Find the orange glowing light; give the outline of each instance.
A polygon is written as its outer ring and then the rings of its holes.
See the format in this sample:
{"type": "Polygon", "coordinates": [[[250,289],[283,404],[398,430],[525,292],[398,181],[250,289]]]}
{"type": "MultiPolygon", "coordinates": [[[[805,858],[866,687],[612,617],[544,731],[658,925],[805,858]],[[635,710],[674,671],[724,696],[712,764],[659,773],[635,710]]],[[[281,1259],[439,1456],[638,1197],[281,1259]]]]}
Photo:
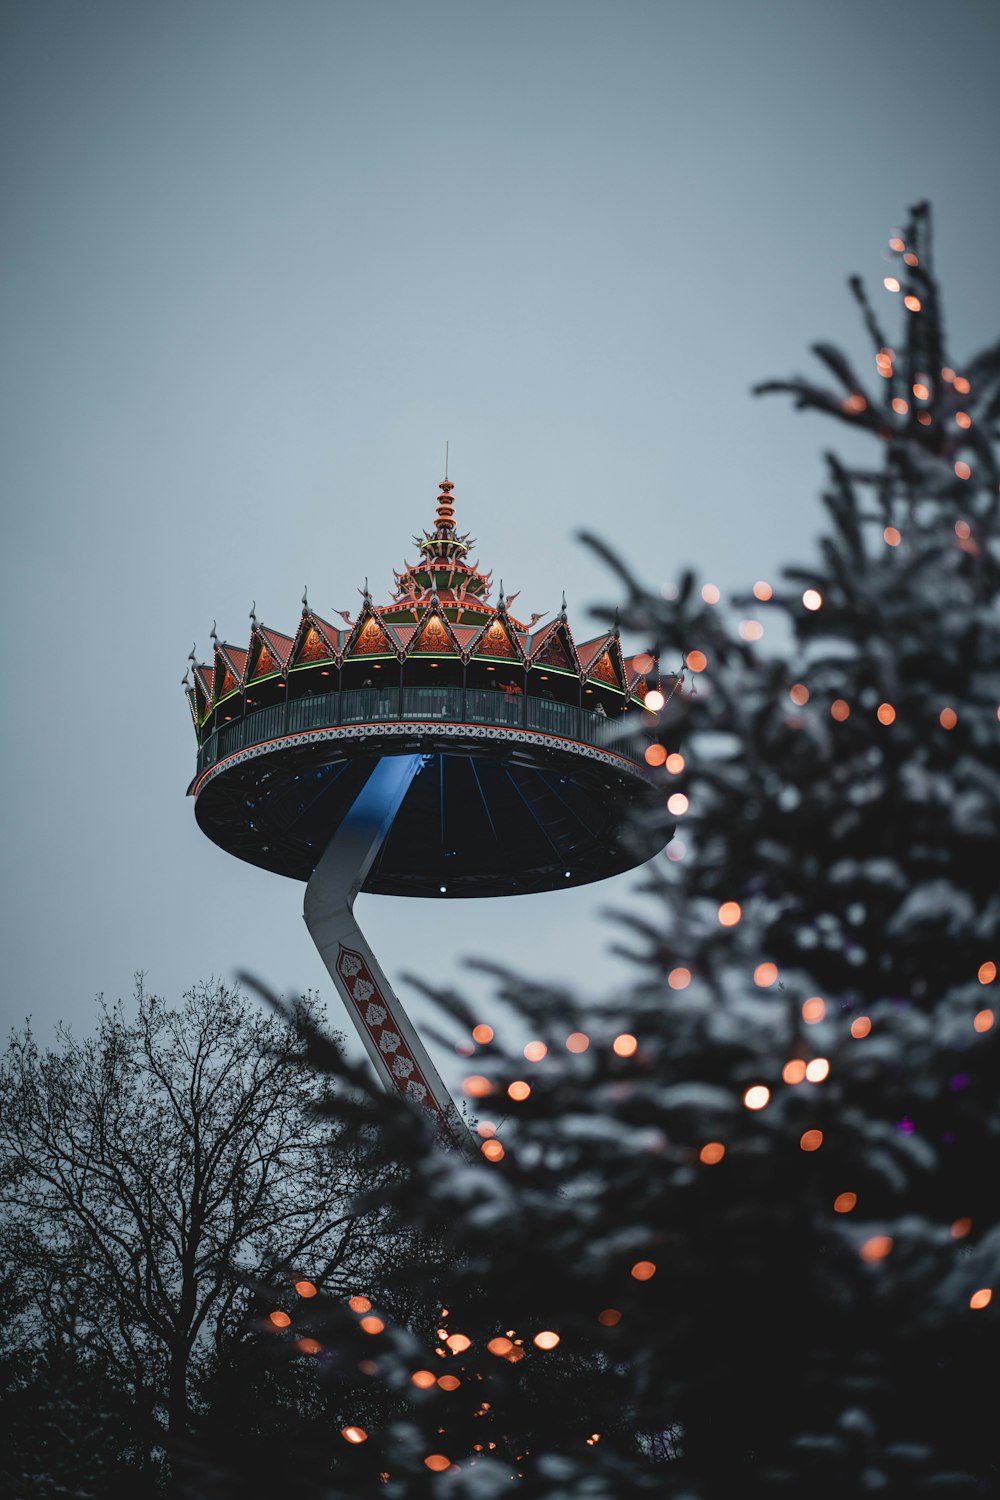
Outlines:
{"type": "Polygon", "coordinates": [[[656,712],[662,709],[665,703],[665,698],[663,693],[657,689],[653,689],[646,693],[644,700],[644,705],[646,709],[652,712],[656,712]]]}
{"type": "Polygon", "coordinates": [[[896,277],[885,277],[883,281],[884,286],[889,292],[898,293],[900,290],[900,283],[896,277]]]}
{"type": "Polygon", "coordinates": [[[286,1312],[279,1310],[274,1310],[269,1315],[269,1321],[274,1327],[284,1329],[291,1325],[291,1318],[286,1312]]]}
{"type": "Polygon", "coordinates": [[[905,250],[905,242],[899,236],[893,236],[889,241],[889,247],[893,250],[900,253],[905,250]]]}
{"type": "Polygon", "coordinates": [[[949,731],[955,727],[958,721],[958,716],[954,709],[950,707],[944,707],[939,714],[939,722],[942,728],[949,731]]]}
{"type": "Polygon", "coordinates": [[[920,263],[917,256],[913,251],[908,251],[903,255],[903,259],[906,265],[911,267],[915,267],[920,263]]]}
{"type": "Polygon", "coordinates": [[[487,1024],[483,1023],[479,1023],[472,1029],[472,1036],[475,1041],[481,1045],[485,1045],[492,1041],[495,1034],[493,1028],[487,1024]]]}
{"type": "Polygon", "coordinates": [[[368,1314],[360,1319],[360,1327],[367,1334],[372,1336],[380,1334],[384,1329],[385,1325],[382,1319],[373,1314],[368,1314]]]}
{"type": "Polygon", "coordinates": [[[867,402],[865,397],[859,392],[854,392],[842,401],[842,409],[846,414],[863,412],[867,407],[867,402]]]}
{"type": "Polygon", "coordinates": [[[791,1085],[801,1083],[806,1077],[806,1065],[803,1059],[791,1059],[784,1066],[782,1072],[783,1081],[791,1085]]]}
{"type": "Polygon", "coordinates": [[[770,1100],[770,1091],[765,1085],[751,1085],[745,1092],[743,1101],[746,1108],[757,1111],[764,1108],[770,1100]]]}
{"type": "Polygon", "coordinates": [[[531,1093],[531,1087],[526,1081],[518,1080],[513,1082],[508,1086],[507,1091],[508,1095],[512,1100],[520,1102],[528,1098],[531,1093]]]}
{"type": "Polygon", "coordinates": [[[667,807],[669,812],[675,816],[683,816],[687,811],[689,807],[689,800],[685,793],[677,792],[672,794],[667,800],[667,807]]]}
{"type": "Polygon", "coordinates": [[[977,972],[977,976],[980,984],[985,985],[991,983],[996,979],[997,973],[997,967],[995,962],[988,960],[981,964],[977,972]]]}
{"type": "Polygon", "coordinates": [[[427,1456],[423,1461],[426,1467],[435,1472],[442,1472],[451,1466],[451,1462],[449,1458],[442,1454],[434,1453],[427,1456]]]}
{"type": "Polygon", "coordinates": [[[453,1375],[445,1375],[438,1378],[437,1385],[443,1390],[449,1392],[459,1388],[461,1384],[461,1380],[457,1377],[453,1375]]]}
{"type": "Polygon", "coordinates": [[[978,1012],[975,1017],[973,1022],[974,1030],[978,1033],[984,1033],[992,1029],[995,1021],[995,1016],[992,1009],[983,1009],[978,1012]]]}
{"type": "Polygon", "coordinates": [[[736,926],[742,918],[742,910],[740,904],[734,901],[728,901],[721,904],[718,910],[718,920],[722,926],[736,926]]]}
{"type": "Polygon", "coordinates": [[[809,701],[810,695],[809,689],[802,683],[794,683],[789,690],[789,696],[793,702],[798,706],[803,706],[809,701]]]}
{"type": "Polygon", "coordinates": [[[954,528],[956,536],[961,540],[967,540],[971,535],[971,527],[965,520],[960,520],[955,523],[954,528]]]}
{"type": "Polygon", "coordinates": [[[851,1191],[841,1192],[835,1199],[833,1206],[836,1213],[849,1213],[855,1208],[857,1201],[857,1194],[851,1191]]]}
{"type": "Polygon", "coordinates": [[[759,987],[769,987],[777,981],[778,975],[778,970],[776,965],[770,962],[758,964],[754,971],[754,982],[759,987]]]}
{"type": "Polygon", "coordinates": [[[665,763],[668,773],[672,775],[678,775],[684,770],[685,766],[684,756],[679,753],[675,752],[668,755],[665,763]]]}
{"type": "Polygon", "coordinates": [[[886,526],[883,531],[883,538],[886,544],[892,547],[898,546],[902,540],[900,531],[896,528],[891,526],[886,526]]]}
{"type": "Polygon", "coordinates": [[[606,1308],[601,1311],[598,1316],[598,1321],[604,1326],[610,1327],[615,1326],[621,1321],[621,1313],[618,1309],[612,1308],[606,1308]]]}
{"type": "Polygon", "coordinates": [[[704,601],[710,605],[714,605],[718,603],[721,596],[720,591],[714,584],[704,584],[701,590],[701,596],[704,601]]]}
{"type": "Polygon", "coordinates": [[[911,294],[904,297],[904,305],[908,311],[916,313],[920,311],[922,306],[920,299],[916,296],[911,294]]]}
{"type": "Polygon", "coordinates": [[[341,1429],[341,1435],[348,1443],[355,1444],[360,1444],[366,1441],[368,1435],[364,1428],[354,1425],[350,1425],[341,1429]]]}
{"type": "Polygon", "coordinates": [[[630,1057],[636,1052],[638,1044],[636,1039],[633,1035],[625,1033],[619,1035],[614,1039],[613,1046],[613,1050],[618,1056],[625,1057],[630,1057]]]}
{"type": "Polygon", "coordinates": [[[654,743],[648,746],[644,753],[644,758],[647,764],[651,766],[656,766],[663,765],[667,759],[667,753],[665,749],[662,745],[654,743]]]}
{"type": "Polygon", "coordinates": [[[364,1313],[370,1311],[372,1305],[369,1299],[363,1295],[357,1294],[348,1299],[348,1305],[355,1313],[364,1313]]]}
{"type": "Polygon", "coordinates": [[[970,1298],[969,1303],[970,1308],[975,1310],[982,1309],[990,1304],[992,1297],[992,1290],[989,1288],[982,1288],[975,1291],[970,1298]]]}
{"type": "Polygon", "coordinates": [[[473,1074],[465,1078],[462,1084],[462,1091],[471,1098],[485,1098],[493,1092],[493,1085],[485,1076],[473,1074]]]}
{"type": "Polygon", "coordinates": [[[919,381],[912,386],[913,396],[920,400],[927,400],[930,393],[928,387],[919,381]]]}
{"type": "Polygon", "coordinates": [[[671,989],[678,990],[684,989],[690,984],[691,978],[691,971],[683,967],[678,967],[671,970],[668,976],[668,985],[671,989]]]}
{"type": "Polygon", "coordinates": [[[422,1389],[428,1389],[436,1383],[436,1378],[430,1370],[422,1369],[413,1372],[410,1378],[412,1384],[422,1389]]]}
{"type": "Polygon", "coordinates": [[[898,414],[903,415],[907,413],[909,409],[907,401],[900,397],[895,397],[891,403],[892,409],[898,414]]]}
{"type": "Polygon", "coordinates": [[[745,641],[752,641],[759,640],[762,636],[764,632],[763,625],[758,621],[753,619],[747,619],[740,622],[738,628],[738,632],[741,638],[745,641]]]}
{"type": "Polygon", "coordinates": [[[826,1058],[820,1057],[811,1060],[806,1066],[806,1078],[808,1082],[817,1083],[826,1079],[830,1071],[830,1063],[826,1058]]]}
{"type": "Polygon", "coordinates": [[[526,1059],[534,1062],[541,1061],[547,1055],[548,1049],[547,1045],[543,1041],[536,1040],[528,1043],[523,1050],[523,1054],[526,1059]]]}
{"type": "Polygon", "coordinates": [[[969,414],[963,411],[959,411],[955,413],[955,422],[961,428],[967,430],[971,427],[972,423],[969,414]]]}
{"type": "Polygon", "coordinates": [[[808,610],[813,612],[818,611],[821,607],[823,602],[821,593],[817,590],[813,589],[807,589],[803,592],[802,599],[803,606],[808,610]]]}
{"type": "Polygon", "coordinates": [[[885,726],[891,725],[895,721],[896,715],[895,707],[887,702],[883,702],[878,707],[876,714],[878,721],[885,726]]]}
{"type": "Polygon", "coordinates": [[[554,1348],[560,1343],[560,1335],[554,1331],[548,1330],[542,1330],[534,1336],[533,1342],[538,1348],[546,1351],[554,1348]]]}
{"type": "Polygon", "coordinates": [[[301,1280],[294,1283],[294,1288],[298,1295],[304,1298],[310,1298],[317,1295],[317,1289],[314,1284],[307,1280],[301,1280]]]}
{"type": "Polygon", "coordinates": [[[954,469],[956,476],[963,480],[968,480],[971,475],[971,467],[964,461],[960,460],[955,462],[954,469]]]}
{"type": "Polygon", "coordinates": [[[813,996],[803,1002],[801,1013],[804,1021],[808,1024],[814,1024],[824,1019],[826,1008],[824,1000],[818,996],[813,996]]]}
{"type": "Polygon", "coordinates": [[[956,375],[953,382],[956,391],[961,394],[968,394],[971,388],[970,383],[967,378],[956,375]]]}
{"type": "Polygon", "coordinates": [[[649,653],[641,653],[634,657],[632,665],[635,672],[641,676],[646,674],[651,671],[654,664],[654,659],[649,653]]]}
{"type": "Polygon", "coordinates": [[[874,1262],[884,1259],[891,1253],[894,1242],[892,1237],[887,1235],[874,1235],[865,1240],[859,1251],[861,1258],[867,1262],[874,1262]]]}
{"type": "Polygon", "coordinates": [[[857,1017],[851,1022],[850,1031],[852,1037],[856,1039],[862,1039],[870,1034],[872,1027],[871,1019],[867,1016],[863,1015],[857,1017]]]}
{"type": "Polygon", "coordinates": [[[589,1037],[585,1034],[581,1032],[573,1032],[566,1040],[565,1047],[572,1053],[579,1054],[584,1052],[589,1048],[590,1042],[589,1037]]]}
{"type": "Polygon", "coordinates": [[[504,1158],[505,1152],[503,1145],[494,1136],[484,1140],[481,1150],[484,1157],[491,1162],[498,1162],[504,1158]]]}
{"type": "Polygon", "coordinates": [[[687,666],[694,673],[699,673],[705,670],[707,666],[707,658],[705,654],[699,650],[693,650],[687,653],[686,660],[687,666]]]}
{"type": "Polygon", "coordinates": [[[297,1346],[302,1353],[311,1356],[317,1355],[321,1352],[322,1346],[317,1340],[309,1337],[302,1337],[297,1342],[297,1346]]]}
{"type": "Polygon", "coordinates": [[[799,1144],[802,1151],[811,1152],[818,1150],[823,1142],[823,1132],[818,1129],[811,1129],[804,1132],[800,1138],[799,1144]]]}
{"type": "Polygon", "coordinates": [[[499,1357],[505,1356],[510,1352],[513,1347],[512,1341],[506,1337],[497,1336],[490,1340],[486,1346],[489,1352],[499,1357]]]}
{"type": "Polygon", "coordinates": [[[647,1260],[641,1260],[633,1265],[630,1273],[633,1279],[643,1282],[650,1280],[655,1275],[656,1269],[656,1264],[647,1260]]]}
{"type": "Polygon", "coordinates": [[[445,1340],[447,1346],[453,1354],[461,1353],[471,1347],[471,1341],[466,1335],[459,1333],[454,1333],[445,1340]]]}
{"type": "Polygon", "coordinates": [[[758,580],[753,586],[752,592],[757,599],[766,602],[772,598],[773,591],[771,585],[766,581],[762,580],[758,580]]]}
{"type": "Polygon", "coordinates": [[[845,700],[838,698],[833,701],[830,708],[830,712],[835,721],[842,722],[846,721],[850,715],[851,710],[849,705],[845,700]]]}
{"type": "Polygon", "coordinates": [[[699,1153],[699,1160],[704,1164],[713,1165],[722,1160],[725,1154],[725,1145],[719,1142],[709,1142],[702,1147],[699,1153]]]}
{"type": "Polygon", "coordinates": [[[950,1228],[951,1237],[958,1239],[967,1237],[972,1228],[972,1221],[971,1217],[960,1217],[953,1222],[950,1228]]]}

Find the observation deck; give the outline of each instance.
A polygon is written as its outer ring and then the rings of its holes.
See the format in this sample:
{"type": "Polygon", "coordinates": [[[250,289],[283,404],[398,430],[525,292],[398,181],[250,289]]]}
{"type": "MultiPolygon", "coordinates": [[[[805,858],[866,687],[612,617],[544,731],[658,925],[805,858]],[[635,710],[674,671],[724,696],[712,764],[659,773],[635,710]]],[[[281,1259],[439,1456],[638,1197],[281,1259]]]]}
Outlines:
{"type": "Polygon", "coordinates": [[[655,782],[634,734],[642,717],[637,710],[614,717],[546,697],[478,688],[382,685],[311,694],[254,710],[211,731],[199,748],[197,773],[190,787],[202,831],[228,851],[278,873],[306,880],[378,758],[419,753],[426,760],[362,889],[383,894],[462,897],[525,893],[586,883],[637,865],[663,846],[661,819],[644,836],[642,811],[649,808],[655,782]]]}

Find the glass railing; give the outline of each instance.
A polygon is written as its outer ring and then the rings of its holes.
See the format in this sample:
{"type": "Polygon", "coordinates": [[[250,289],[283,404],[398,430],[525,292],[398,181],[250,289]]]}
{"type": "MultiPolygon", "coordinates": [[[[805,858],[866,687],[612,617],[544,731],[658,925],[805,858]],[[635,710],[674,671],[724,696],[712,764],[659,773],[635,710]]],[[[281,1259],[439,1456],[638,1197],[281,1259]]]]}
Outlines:
{"type": "Polygon", "coordinates": [[[639,764],[642,755],[620,718],[609,719],[588,709],[550,699],[485,689],[450,687],[379,687],[306,696],[252,711],[211,733],[198,754],[198,772],[241,750],[310,729],[403,720],[476,724],[519,728],[612,750],[639,764]]]}

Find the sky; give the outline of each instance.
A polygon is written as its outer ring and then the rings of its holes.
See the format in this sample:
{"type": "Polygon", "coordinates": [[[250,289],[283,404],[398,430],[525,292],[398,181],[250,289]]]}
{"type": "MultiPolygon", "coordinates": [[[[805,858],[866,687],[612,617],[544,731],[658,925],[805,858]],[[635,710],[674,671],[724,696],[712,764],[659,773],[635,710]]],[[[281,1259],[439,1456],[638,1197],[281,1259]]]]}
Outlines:
{"type": "MultiPolygon", "coordinates": [[[[813,555],[828,424],[749,394],[754,382],[810,368],[809,343],[825,337],[868,359],[845,279],[861,272],[888,320],[884,247],[914,201],[930,198],[955,362],[992,340],[999,326],[996,65],[1000,11],[987,0],[701,0],[367,1],[8,1],[0,14],[3,606],[9,696],[3,747],[3,1032],[29,1015],[45,1040],[58,1020],[88,1031],[98,995],[127,996],[140,969],[149,988],[175,999],[196,981],[249,969],[286,994],[312,988],[338,1004],[301,920],[302,885],[239,863],[200,835],[186,793],[196,746],[180,682],[193,641],[206,659],[213,619],[223,639],[245,645],[252,602],[264,623],[292,632],[305,585],[317,611],[354,610],[366,576],[379,602],[432,515],[447,440],[459,522],[524,614],[557,610],[563,588],[577,637],[596,633],[587,611],[615,597],[614,580],[576,538],[584,528],[603,536],[658,586],[688,566],[727,592],[813,555]]],[[[489,1010],[488,987],[462,960],[490,958],[596,995],[627,983],[605,910],[635,908],[636,875],[571,892],[462,903],[360,897],[356,914],[407,1005],[413,973],[457,984],[489,1010]]]]}

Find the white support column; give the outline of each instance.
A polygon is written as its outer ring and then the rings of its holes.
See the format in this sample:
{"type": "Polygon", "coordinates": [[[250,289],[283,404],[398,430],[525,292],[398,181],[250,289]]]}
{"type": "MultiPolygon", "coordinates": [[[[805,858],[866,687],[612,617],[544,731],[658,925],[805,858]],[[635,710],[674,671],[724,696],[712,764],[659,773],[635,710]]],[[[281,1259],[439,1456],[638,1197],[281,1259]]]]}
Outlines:
{"type": "Polygon", "coordinates": [[[325,851],[308,882],[304,902],[304,920],[366,1048],[380,1082],[390,1091],[397,1090],[429,1110],[463,1150],[474,1150],[471,1135],[403,1007],[374,956],[353,915],[353,903],[424,758],[419,755],[382,756],[325,851]]]}

